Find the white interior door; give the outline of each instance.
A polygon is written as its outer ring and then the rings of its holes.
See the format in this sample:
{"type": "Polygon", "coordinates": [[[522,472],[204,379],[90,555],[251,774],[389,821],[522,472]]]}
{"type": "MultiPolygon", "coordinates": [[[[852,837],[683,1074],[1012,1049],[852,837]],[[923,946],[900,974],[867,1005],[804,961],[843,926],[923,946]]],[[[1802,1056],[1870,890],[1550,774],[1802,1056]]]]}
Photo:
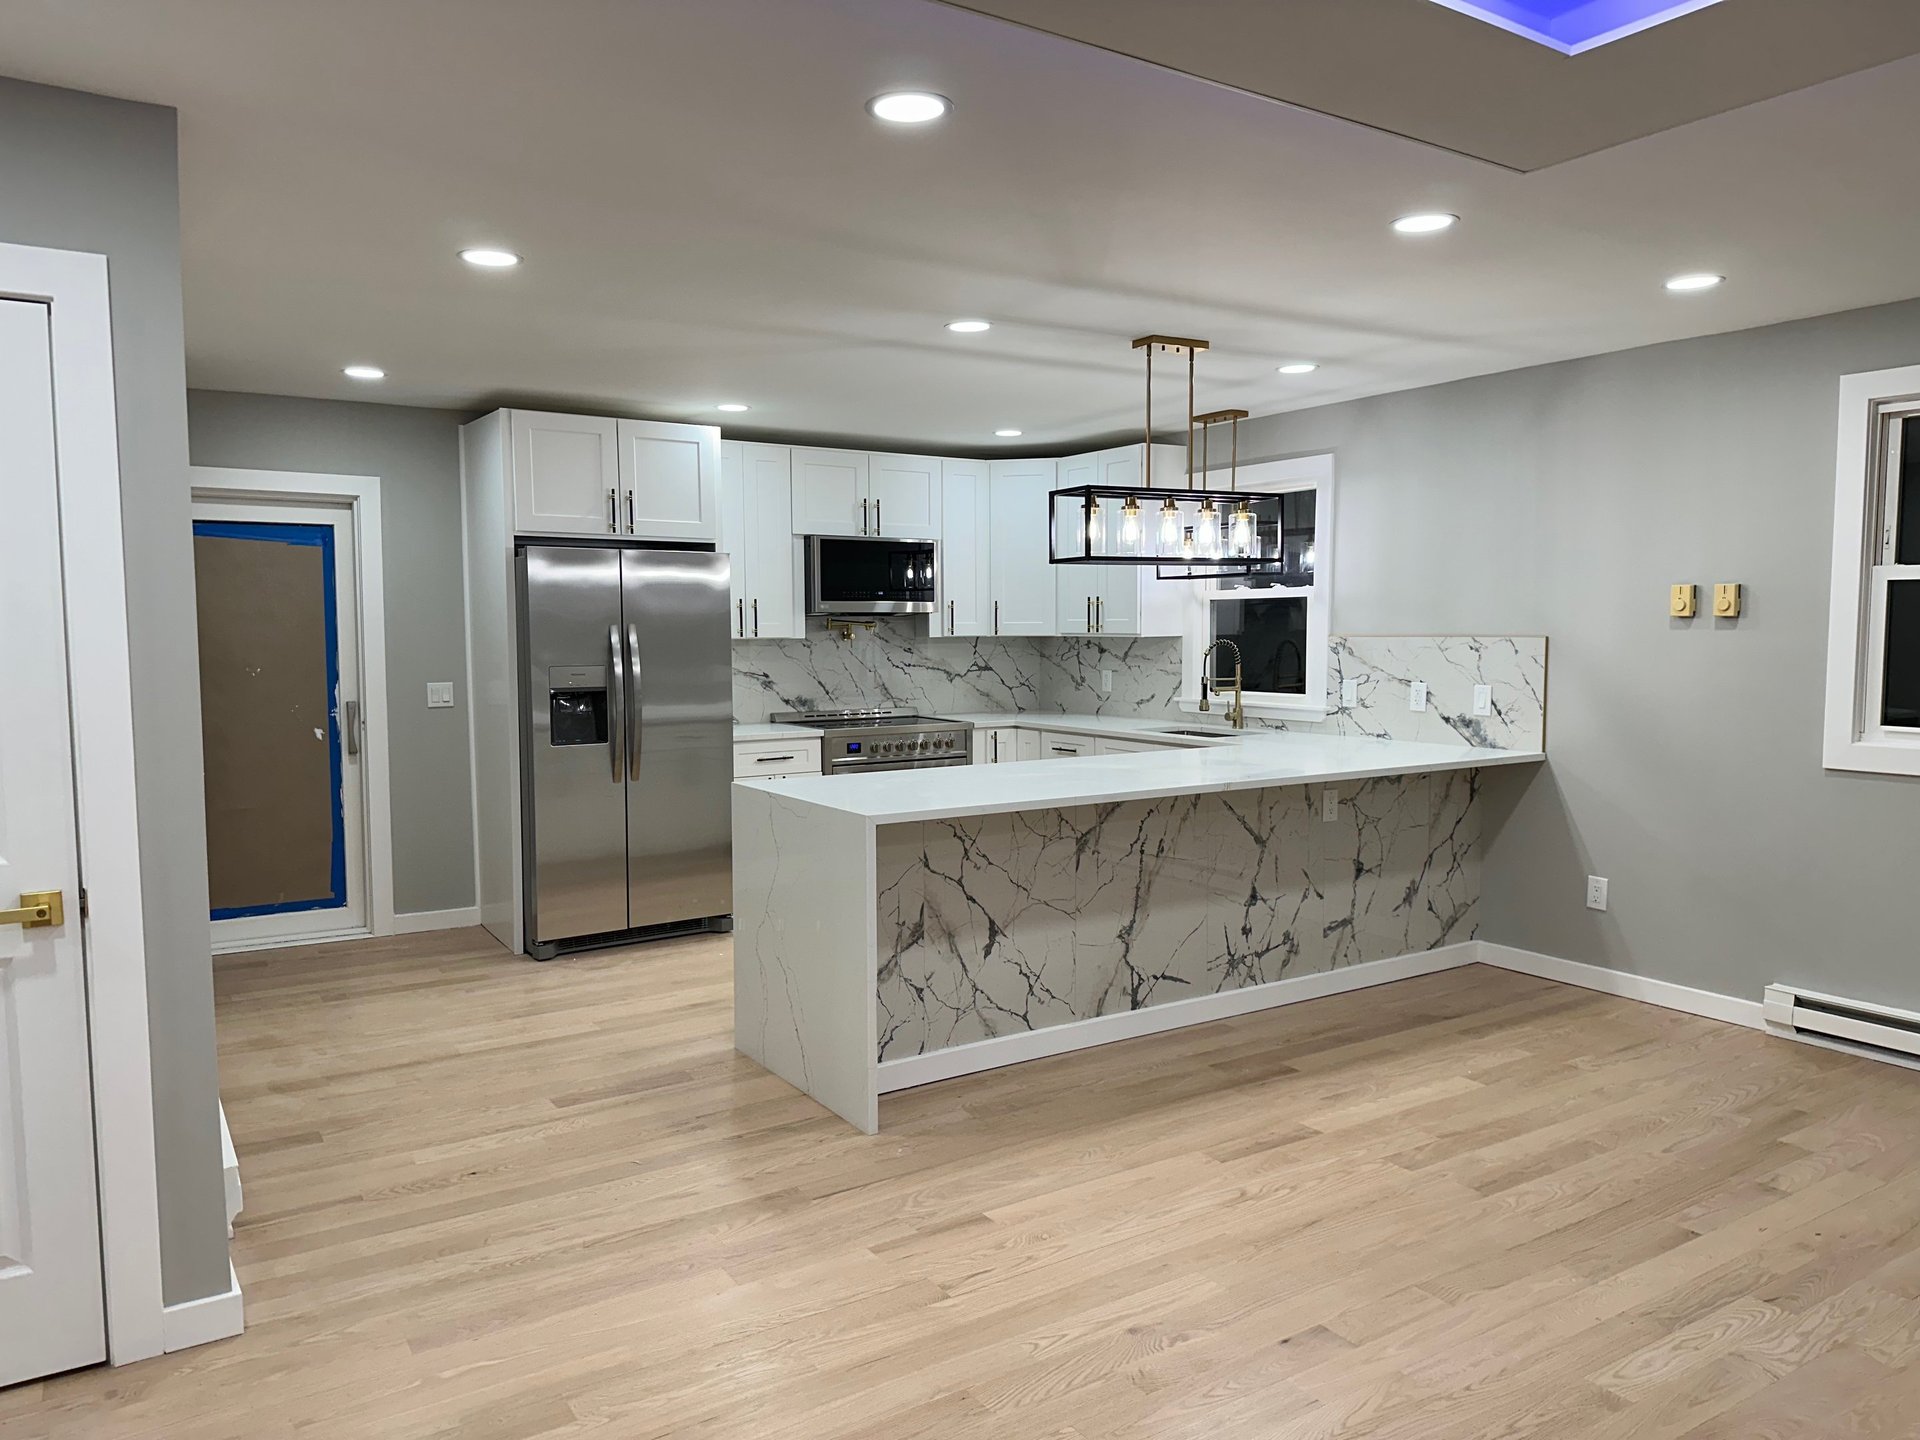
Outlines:
{"type": "Polygon", "coordinates": [[[0,911],[20,908],[22,892],[58,891],[64,912],[61,924],[0,923],[0,1386],[101,1361],[106,1353],[69,705],[54,446],[48,309],[43,304],[0,300],[0,510],[9,525],[6,558],[0,565],[0,665],[8,698],[0,707],[0,911]]]}
{"type": "Polygon", "coordinates": [[[364,683],[352,506],[201,497],[194,509],[213,949],[218,952],[370,934],[366,834],[364,683]]]}

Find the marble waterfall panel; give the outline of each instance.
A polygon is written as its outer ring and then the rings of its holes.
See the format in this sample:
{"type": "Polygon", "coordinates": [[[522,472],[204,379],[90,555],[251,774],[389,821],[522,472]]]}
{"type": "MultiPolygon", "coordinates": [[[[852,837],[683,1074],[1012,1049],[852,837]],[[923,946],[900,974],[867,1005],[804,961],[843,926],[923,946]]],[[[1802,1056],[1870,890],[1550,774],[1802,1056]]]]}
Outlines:
{"type": "Polygon", "coordinates": [[[1370,780],[1342,788],[1339,819],[1321,820],[1319,789],[1292,787],[883,826],[877,832],[878,1061],[923,1054],[975,1041],[1433,949],[1476,936],[1481,882],[1475,772],[1370,780]]]}

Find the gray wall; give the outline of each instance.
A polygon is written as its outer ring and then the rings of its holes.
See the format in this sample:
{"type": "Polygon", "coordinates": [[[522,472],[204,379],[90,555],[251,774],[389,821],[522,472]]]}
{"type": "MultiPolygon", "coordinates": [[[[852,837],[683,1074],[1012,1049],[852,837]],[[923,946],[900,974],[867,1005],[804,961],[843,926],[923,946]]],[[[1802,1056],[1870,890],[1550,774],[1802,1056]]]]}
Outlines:
{"type": "Polygon", "coordinates": [[[1526,370],[1248,422],[1240,453],[1258,459],[1332,448],[1337,453],[1339,554],[1333,626],[1339,632],[1543,632],[1551,636],[1547,767],[1489,781],[1499,820],[1488,855],[1484,937],[1757,1001],[1763,984],[1782,978],[1882,1002],[1920,1006],[1920,974],[1911,962],[1920,921],[1920,790],[1914,781],[1823,772],[1820,758],[1838,377],[1845,373],[1920,362],[1920,301],[1526,370]],[[1668,620],[1668,585],[1744,582],[1747,614],[1736,622],[1668,620]],[[1610,911],[1584,909],[1584,876],[1611,878],[1610,911]]]}
{"type": "Polygon", "coordinates": [[[464,622],[458,427],[468,417],[453,411],[193,390],[188,397],[191,460],[195,465],[378,476],[381,496],[395,908],[400,913],[453,909],[473,905],[473,848],[464,622]],[[455,708],[427,710],[426,684],[443,679],[455,683],[455,708]]]}
{"type": "Polygon", "coordinates": [[[164,1289],[169,1304],[225,1291],[228,1280],[210,963],[198,692],[194,584],[189,520],[175,116],[173,110],[0,79],[0,241],[102,253],[109,262],[132,665],[138,826],[144,896],[164,1289]]]}

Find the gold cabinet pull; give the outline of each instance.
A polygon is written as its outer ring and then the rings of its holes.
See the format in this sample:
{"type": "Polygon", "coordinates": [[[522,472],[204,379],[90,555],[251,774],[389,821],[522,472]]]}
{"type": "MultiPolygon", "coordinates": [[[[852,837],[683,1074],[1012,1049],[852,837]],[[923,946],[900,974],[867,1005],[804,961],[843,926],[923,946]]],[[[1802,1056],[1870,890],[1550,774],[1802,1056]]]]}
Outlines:
{"type": "Polygon", "coordinates": [[[19,925],[25,928],[39,928],[64,925],[63,891],[58,890],[21,892],[19,908],[0,910],[0,925],[19,925]]]}

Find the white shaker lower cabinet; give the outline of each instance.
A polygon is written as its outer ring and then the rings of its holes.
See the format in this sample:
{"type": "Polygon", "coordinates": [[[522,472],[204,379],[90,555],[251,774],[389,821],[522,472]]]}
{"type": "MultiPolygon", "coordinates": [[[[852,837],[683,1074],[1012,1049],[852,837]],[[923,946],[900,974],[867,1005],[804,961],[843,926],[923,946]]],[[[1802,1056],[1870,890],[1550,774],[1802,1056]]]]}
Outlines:
{"type": "Polygon", "coordinates": [[[990,495],[987,461],[947,460],[942,462],[940,550],[936,613],[929,619],[931,636],[976,636],[991,633],[990,495]]]}
{"type": "Polygon", "coordinates": [[[1037,734],[1040,759],[1051,759],[1095,754],[1096,740],[1086,736],[1053,731],[1042,731],[1037,734]]]}
{"type": "Polygon", "coordinates": [[[1047,636],[1057,634],[1054,568],[1050,562],[1048,526],[1048,496],[1055,483],[1056,462],[1049,460],[993,460],[989,466],[990,499],[988,633],[1005,636],[1047,636]]]}
{"type": "Polygon", "coordinates": [[[763,740],[736,742],[734,748],[734,779],[759,779],[817,775],[821,773],[821,739],[807,735],[791,741],[771,741],[763,740]]]}
{"type": "Polygon", "coordinates": [[[804,606],[799,591],[799,542],[791,530],[792,452],[789,447],[726,441],[721,448],[720,548],[731,556],[730,620],[734,639],[804,638],[804,606]]]}
{"type": "Polygon", "coordinates": [[[1095,742],[1095,753],[1102,755],[1162,751],[1179,747],[1107,737],[1102,737],[1095,742]]]}
{"type": "Polygon", "coordinates": [[[617,422],[619,487],[621,492],[621,535],[660,541],[713,542],[719,537],[718,500],[720,430],[716,427],[622,419],[617,422]]]}
{"type": "Polygon", "coordinates": [[[1016,737],[1022,733],[1019,727],[1002,726],[998,727],[975,727],[972,737],[972,764],[994,764],[1011,763],[1019,759],[1016,737]]]}
{"type": "Polygon", "coordinates": [[[486,418],[503,420],[510,435],[506,449],[515,534],[608,536],[622,533],[618,423],[613,419],[513,409],[486,418]]]}

